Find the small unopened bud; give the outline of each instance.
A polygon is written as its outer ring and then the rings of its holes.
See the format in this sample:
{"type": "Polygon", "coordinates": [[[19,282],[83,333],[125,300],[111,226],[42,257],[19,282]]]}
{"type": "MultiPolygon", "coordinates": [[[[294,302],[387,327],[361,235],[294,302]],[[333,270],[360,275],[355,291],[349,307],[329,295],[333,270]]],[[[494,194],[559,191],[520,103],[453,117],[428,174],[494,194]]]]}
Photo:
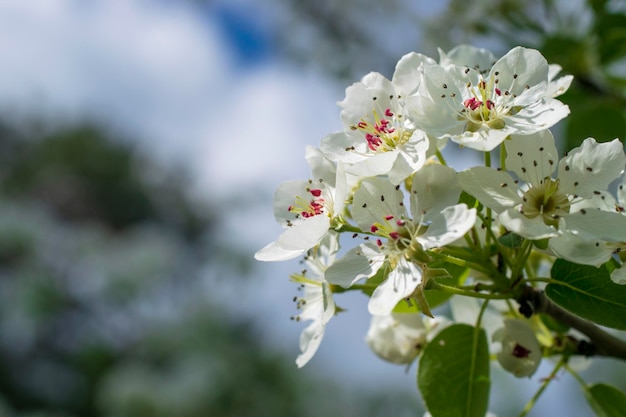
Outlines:
{"type": "Polygon", "coordinates": [[[429,340],[448,323],[443,319],[434,319],[424,318],[420,313],[393,313],[385,316],[372,316],[369,329],[366,338],[367,343],[374,353],[383,359],[393,363],[402,364],[409,364],[416,358],[429,340]]]}
{"type": "Polygon", "coordinates": [[[493,335],[492,339],[502,343],[502,349],[497,355],[498,362],[506,370],[512,373],[517,377],[532,376],[538,367],[542,357],[541,348],[533,330],[525,321],[517,319],[507,319],[504,323],[505,327],[498,329],[493,335]]]}

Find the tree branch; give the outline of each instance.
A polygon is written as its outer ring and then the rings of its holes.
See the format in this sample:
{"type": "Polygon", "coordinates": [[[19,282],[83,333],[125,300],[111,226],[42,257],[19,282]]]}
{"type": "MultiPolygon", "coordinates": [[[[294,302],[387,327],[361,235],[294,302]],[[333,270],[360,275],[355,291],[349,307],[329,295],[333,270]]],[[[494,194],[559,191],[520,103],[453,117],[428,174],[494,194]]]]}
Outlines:
{"type": "Polygon", "coordinates": [[[520,302],[520,312],[525,315],[524,305],[532,304],[532,312],[536,314],[541,313],[549,315],[555,319],[579,331],[589,338],[591,345],[589,351],[580,352],[589,356],[594,355],[612,357],[626,360],[626,341],[618,338],[601,329],[600,327],[563,309],[554,303],[546,296],[544,292],[529,288],[527,292],[518,302],[520,302]]]}

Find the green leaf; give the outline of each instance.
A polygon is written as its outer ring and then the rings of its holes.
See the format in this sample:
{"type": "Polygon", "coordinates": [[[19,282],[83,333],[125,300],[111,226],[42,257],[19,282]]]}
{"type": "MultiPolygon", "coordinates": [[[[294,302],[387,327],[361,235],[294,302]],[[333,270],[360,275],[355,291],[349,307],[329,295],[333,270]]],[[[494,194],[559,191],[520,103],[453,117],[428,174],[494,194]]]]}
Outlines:
{"type": "Polygon", "coordinates": [[[487,411],[490,387],[488,342],[485,331],[466,324],[455,324],[444,329],[427,345],[420,360],[417,380],[419,389],[429,411],[433,417],[484,417],[487,411]]]}
{"type": "Polygon", "coordinates": [[[596,268],[592,266],[580,265],[559,259],[554,262],[551,272],[552,278],[563,284],[551,283],[545,289],[546,295],[557,304],[567,310],[583,318],[608,327],[626,330],[626,286],[618,285],[611,281],[609,271],[604,267],[596,268]]]}
{"type": "Polygon", "coordinates": [[[585,390],[585,396],[590,406],[598,417],[624,417],[626,414],[626,395],[615,387],[605,384],[597,384],[585,390]]]}
{"type": "Polygon", "coordinates": [[[524,238],[516,234],[511,232],[508,232],[504,234],[498,239],[498,242],[502,245],[506,247],[512,248],[516,248],[520,247],[524,240],[524,238]]]}
{"type": "Polygon", "coordinates": [[[626,122],[622,108],[613,104],[605,97],[600,97],[592,100],[587,93],[584,104],[576,107],[576,117],[568,120],[566,131],[566,135],[568,139],[568,147],[578,146],[579,142],[585,138],[590,137],[596,138],[600,142],[611,140],[617,137],[621,138],[624,137],[626,130],[626,122]]]}

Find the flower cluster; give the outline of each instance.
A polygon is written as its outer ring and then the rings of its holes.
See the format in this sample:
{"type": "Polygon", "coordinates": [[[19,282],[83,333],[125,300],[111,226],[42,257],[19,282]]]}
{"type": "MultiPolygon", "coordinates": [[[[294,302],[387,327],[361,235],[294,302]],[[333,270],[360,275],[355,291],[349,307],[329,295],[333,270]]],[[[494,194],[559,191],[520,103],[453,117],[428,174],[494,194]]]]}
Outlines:
{"type": "MultiPolygon", "coordinates": [[[[276,191],[274,205],[275,218],[284,226],[285,232],[254,255],[260,261],[281,261],[304,256],[307,270],[292,276],[304,293],[294,299],[301,312],[295,319],[311,321],[301,338],[298,366],[306,364],[317,350],[330,319],[341,310],[333,299],[344,291],[359,290],[369,297],[368,310],[373,319],[366,341],[378,356],[395,363],[411,363],[443,327],[421,315],[432,316],[431,308],[463,295],[485,299],[509,299],[520,302],[526,289],[542,285],[537,275],[558,258],[595,267],[610,262],[614,283],[626,283],[626,268],[621,268],[620,251],[626,247],[626,179],[620,179],[626,164],[622,143],[617,139],[602,143],[587,137],[579,147],[560,158],[550,128],[569,114],[569,107],[556,98],[568,90],[572,76],[557,77],[561,67],[550,65],[538,51],[517,46],[499,59],[486,50],[464,45],[440,54],[439,61],[413,52],[401,58],[391,79],[372,72],[346,89],[345,99],[339,103],[344,129],[322,139],[319,148],[306,148],[311,179],[284,183],[276,191]],[[459,172],[448,165],[442,151],[449,141],[473,155],[483,155],[485,163],[459,172]],[[615,196],[609,191],[615,182],[621,181],[615,196]],[[499,154],[498,163],[491,163],[492,153],[499,154]]],[[[518,376],[532,376],[545,353],[554,347],[549,330],[534,316],[510,308],[499,311],[499,322],[493,329],[482,323],[486,306],[471,319],[492,334],[492,340],[503,344],[497,357],[503,368],[518,376]]]]}

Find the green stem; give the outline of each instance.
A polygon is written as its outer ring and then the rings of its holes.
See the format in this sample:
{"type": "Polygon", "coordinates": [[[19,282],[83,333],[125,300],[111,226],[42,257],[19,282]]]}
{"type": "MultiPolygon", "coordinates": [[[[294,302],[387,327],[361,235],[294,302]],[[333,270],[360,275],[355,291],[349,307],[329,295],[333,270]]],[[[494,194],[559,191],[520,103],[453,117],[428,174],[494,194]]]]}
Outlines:
{"type": "Polygon", "coordinates": [[[484,274],[489,276],[493,275],[493,271],[487,268],[480,264],[473,262],[451,255],[444,253],[438,253],[436,256],[442,260],[449,263],[460,266],[465,267],[484,274]]]}
{"type": "Polygon", "coordinates": [[[482,305],[476,322],[475,330],[476,332],[479,328],[480,330],[482,320],[484,313],[485,312],[489,302],[488,298],[482,305]]]}
{"type": "Polygon", "coordinates": [[[577,372],[576,372],[567,364],[565,364],[565,369],[574,377],[584,390],[588,389],[588,385],[586,383],[580,376],[577,372]]]}
{"type": "Polygon", "coordinates": [[[446,160],[438,148],[436,151],[436,156],[439,161],[442,165],[447,166],[446,160]]]}
{"type": "Polygon", "coordinates": [[[438,290],[451,293],[453,294],[489,300],[492,299],[510,299],[515,298],[515,295],[511,293],[507,294],[501,294],[481,293],[474,290],[465,290],[467,289],[441,284],[430,280],[426,289],[429,290],[438,290]]]}
{"type": "Polygon", "coordinates": [[[533,408],[538,399],[545,390],[549,384],[556,376],[558,372],[566,363],[566,359],[561,359],[557,364],[550,375],[544,379],[542,385],[535,394],[526,405],[519,416],[519,417],[523,417],[527,415],[529,411],[533,408]]]}
{"type": "Polygon", "coordinates": [[[501,144],[500,147],[500,166],[502,170],[506,170],[506,155],[507,157],[506,150],[504,144],[501,144]]]}
{"type": "MultiPolygon", "coordinates": [[[[492,230],[491,229],[491,220],[492,212],[490,208],[486,208],[486,220],[485,225],[488,231],[492,230]]],[[[485,166],[487,167],[491,167],[491,153],[489,152],[485,152],[484,154],[484,158],[485,166]]],[[[488,252],[490,246],[491,234],[487,232],[485,239],[485,248],[488,252]]]]}
{"type": "Polygon", "coordinates": [[[513,264],[511,270],[511,278],[513,282],[519,284],[522,280],[518,278],[524,269],[528,258],[532,249],[532,242],[526,238],[518,251],[517,255],[513,261],[513,264]]]}

